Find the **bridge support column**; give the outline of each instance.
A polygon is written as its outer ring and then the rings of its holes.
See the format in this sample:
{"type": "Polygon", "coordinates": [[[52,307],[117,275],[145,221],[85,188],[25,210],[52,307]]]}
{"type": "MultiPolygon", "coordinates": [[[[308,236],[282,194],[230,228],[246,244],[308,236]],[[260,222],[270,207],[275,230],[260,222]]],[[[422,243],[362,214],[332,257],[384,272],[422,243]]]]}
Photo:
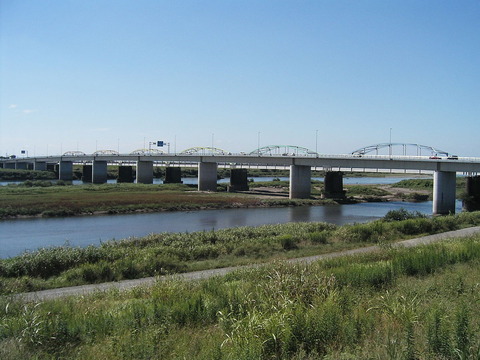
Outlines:
{"type": "Polygon", "coordinates": [[[456,172],[435,171],[434,175],[433,198],[433,215],[446,215],[451,213],[455,213],[456,187],[456,172]]]}
{"type": "Polygon", "coordinates": [[[108,182],[107,181],[107,161],[101,161],[95,160],[93,161],[92,174],[92,182],[96,184],[100,184],[108,182]]]}
{"type": "Polygon", "coordinates": [[[339,171],[328,171],[325,173],[324,184],[324,198],[333,198],[337,199],[345,197],[345,191],[343,188],[343,173],[339,171]]]}
{"type": "Polygon", "coordinates": [[[81,177],[82,182],[87,183],[91,183],[92,181],[93,166],[91,165],[83,165],[82,170],[82,179],[81,177]]]}
{"type": "Polygon", "coordinates": [[[16,162],[15,165],[15,169],[20,170],[27,170],[27,163],[25,162],[16,162]]]}
{"type": "Polygon", "coordinates": [[[164,184],[175,183],[182,183],[181,176],[181,168],[179,167],[166,167],[165,179],[163,182],[164,184]]]}
{"type": "Polygon", "coordinates": [[[34,170],[41,171],[45,171],[47,170],[47,166],[46,162],[40,161],[36,161],[32,164],[34,165],[34,170]]]}
{"type": "Polygon", "coordinates": [[[217,185],[217,163],[212,163],[200,162],[198,165],[198,191],[216,191],[217,185]]]}
{"type": "Polygon", "coordinates": [[[117,182],[120,183],[133,183],[134,181],[133,170],[132,166],[119,166],[118,169],[118,175],[117,182]]]}
{"type": "Polygon", "coordinates": [[[136,183],[148,184],[152,184],[153,182],[153,162],[151,161],[137,161],[136,168],[136,183]]]}
{"type": "Polygon", "coordinates": [[[466,194],[467,198],[463,201],[463,206],[466,211],[480,211],[480,176],[470,176],[466,178],[466,194]]]}
{"type": "Polygon", "coordinates": [[[249,190],[247,174],[247,169],[231,169],[229,190],[227,191],[245,191],[249,190]]]}
{"type": "Polygon", "coordinates": [[[310,198],[311,194],[311,166],[290,165],[290,184],[289,199],[299,199],[310,198]]]}
{"type": "Polygon", "coordinates": [[[60,161],[59,166],[58,173],[59,171],[59,180],[71,181],[73,178],[73,165],[72,161],[60,161]]]}

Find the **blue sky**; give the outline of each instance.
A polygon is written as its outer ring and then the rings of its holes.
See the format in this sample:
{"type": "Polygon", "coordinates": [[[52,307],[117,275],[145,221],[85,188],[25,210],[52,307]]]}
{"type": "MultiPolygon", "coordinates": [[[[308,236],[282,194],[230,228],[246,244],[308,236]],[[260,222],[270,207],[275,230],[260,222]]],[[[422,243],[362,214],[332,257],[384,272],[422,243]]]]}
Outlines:
{"type": "Polygon", "coordinates": [[[0,155],[18,154],[25,148],[32,155],[56,154],[76,149],[89,153],[96,150],[113,149],[125,153],[141,148],[150,141],[165,140],[178,151],[195,146],[214,146],[233,152],[254,150],[258,145],[289,144],[315,149],[318,132],[318,151],[327,154],[347,153],[367,145],[388,142],[391,128],[392,141],[430,145],[461,156],[480,156],[480,2],[476,0],[428,1],[409,0],[349,1],[180,0],[176,1],[144,0],[1,0],[0,5],[0,155]]]}

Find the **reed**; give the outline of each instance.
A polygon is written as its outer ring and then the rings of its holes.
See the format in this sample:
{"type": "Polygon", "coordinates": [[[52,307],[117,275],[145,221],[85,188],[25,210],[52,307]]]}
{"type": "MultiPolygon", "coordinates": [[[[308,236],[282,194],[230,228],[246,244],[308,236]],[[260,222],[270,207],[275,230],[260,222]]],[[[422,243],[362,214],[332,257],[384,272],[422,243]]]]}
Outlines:
{"type": "MultiPolygon", "coordinates": [[[[0,294],[5,294],[42,289],[136,278],[253,263],[267,262],[277,258],[290,258],[338,251],[355,247],[376,244],[386,244],[404,238],[453,230],[480,223],[480,212],[441,217],[429,218],[420,217],[397,221],[391,221],[391,216],[386,220],[375,221],[370,223],[339,226],[323,223],[293,223],[195,232],[191,233],[170,233],[152,234],[142,238],[133,238],[117,241],[108,241],[97,247],[78,248],[69,246],[46,248],[7,259],[0,259],[0,294]]],[[[400,259],[391,266],[407,269],[410,274],[419,273],[429,273],[434,261],[439,261],[440,255],[430,258],[430,254],[417,250],[404,261],[400,259]]],[[[378,286],[389,281],[387,269],[378,268],[376,274],[378,286]]],[[[471,248],[463,249],[460,256],[467,258],[479,250],[472,244],[471,248]]],[[[443,254],[445,263],[452,261],[452,254],[443,254]]],[[[366,270],[360,267],[345,273],[359,273],[366,270]]]]}
{"type": "Polygon", "coordinates": [[[307,265],[295,265],[279,262],[255,269],[247,269],[202,281],[190,282],[171,280],[123,292],[116,290],[75,298],[69,298],[38,303],[25,303],[5,297],[0,297],[0,356],[4,359],[49,359],[58,358],[81,359],[174,359],[178,358],[201,359],[359,359],[386,358],[411,359],[477,359],[480,347],[480,320],[476,315],[479,309],[478,280],[480,273],[480,236],[412,249],[385,249],[377,254],[342,258],[307,265]],[[396,265],[410,263],[422,269],[421,262],[426,262],[430,271],[411,274],[407,267],[396,265]],[[418,253],[430,255],[418,258],[418,253]]]}

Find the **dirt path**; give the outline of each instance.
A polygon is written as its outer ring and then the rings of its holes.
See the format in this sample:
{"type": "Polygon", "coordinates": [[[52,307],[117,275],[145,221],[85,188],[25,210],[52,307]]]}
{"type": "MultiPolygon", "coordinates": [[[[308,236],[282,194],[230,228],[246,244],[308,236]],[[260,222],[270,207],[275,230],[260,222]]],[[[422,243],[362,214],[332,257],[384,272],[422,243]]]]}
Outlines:
{"type": "MultiPolygon", "coordinates": [[[[111,289],[127,290],[139,286],[148,286],[160,281],[175,279],[192,280],[206,279],[215,276],[221,276],[233,271],[245,268],[262,266],[262,264],[207,270],[164,276],[122,281],[116,282],[61,288],[28,293],[17,294],[12,297],[15,299],[22,299],[26,301],[43,301],[65,296],[75,296],[107,291],[111,289]]],[[[413,247],[419,245],[428,244],[452,238],[466,237],[480,232],[480,226],[453,231],[407,240],[399,241],[392,246],[401,247],[413,247]]],[[[303,263],[308,264],[319,260],[351,255],[373,252],[379,250],[380,246],[372,246],[326,254],[286,260],[291,263],[303,263]]]]}

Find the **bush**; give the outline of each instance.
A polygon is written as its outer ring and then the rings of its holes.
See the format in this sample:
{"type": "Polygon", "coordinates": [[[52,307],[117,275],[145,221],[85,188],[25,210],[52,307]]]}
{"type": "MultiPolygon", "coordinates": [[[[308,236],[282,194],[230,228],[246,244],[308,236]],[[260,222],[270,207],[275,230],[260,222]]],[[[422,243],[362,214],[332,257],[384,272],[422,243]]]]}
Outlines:
{"type": "Polygon", "coordinates": [[[384,221],[401,221],[409,219],[424,218],[427,216],[417,211],[413,212],[409,212],[409,211],[403,208],[402,208],[398,210],[390,210],[383,218],[384,221]]]}
{"type": "Polygon", "coordinates": [[[308,234],[308,239],[311,241],[309,242],[320,244],[326,244],[331,234],[329,231],[316,231],[308,234]]]}
{"type": "Polygon", "coordinates": [[[298,248],[297,243],[297,242],[293,237],[293,236],[289,234],[285,234],[278,237],[280,243],[283,249],[288,251],[289,250],[293,250],[298,248]]]}

